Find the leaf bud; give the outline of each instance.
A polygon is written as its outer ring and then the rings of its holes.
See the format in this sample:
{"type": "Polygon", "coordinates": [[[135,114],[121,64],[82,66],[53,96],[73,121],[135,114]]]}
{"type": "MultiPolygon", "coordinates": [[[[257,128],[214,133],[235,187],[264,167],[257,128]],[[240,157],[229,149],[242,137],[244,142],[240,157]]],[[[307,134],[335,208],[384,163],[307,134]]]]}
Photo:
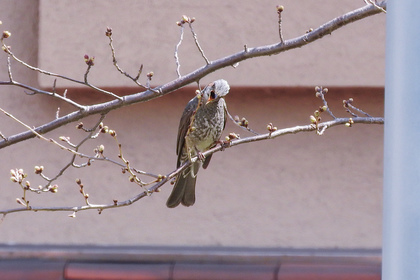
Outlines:
{"type": "Polygon", "coordinates": [[[48,190],[53,193],[57,193],[58,191],[58,185],[52,185],[54,186],[49,186],[48,190]]]}
{"type": "Polygon", "coordinates": [[[185,22],[183,23],[189,22],[189,18],[185,15],[182,15],[182,19],[181,17],[182,21],[180,22],[185,22]]]}
{"type": "Polygon", "coordinates": [[[103,126],[101,129],[101,133],[108,133],[108,129],[109,130],[108,126],[103,126]]]}
{"type": "Polygon", "coordinates": [[[22,199],[18,198],[16,198],[16,202],[19,204],[24,205],[22,206],[27,206],[27,205],[22,199]]]}
{"type": "Polygon", "coordinates": [[[107,27],[105,34],[107,37],[111,37],[112,35],[112,29],[109,27],[107,27]]]}
{"type": "Polygon", "coordinates": [[[76,218],[76,212],[71,213],[73,214],[67,215],[69,216],[67,217],[76,218]]]}
{"type": "Polygon", "coordinates": [[[71,139],[68,137],[64,136],[60,136],[59,139],[62,141],[67,142],[71,139]]]}
{"type": "Polygon", "coordinates": [[[227,137],[228,142],[230,140],[231,140],[240,138],[239,134],[238,134],[231,132],[227,137]]]}
{"type": "Polygon", "coordinates": [[[3,31],[2,38],[9,38],[11,35],[12,34],[8,31],[3,31]]]}
{"type": "Polygon", "coordinates": [[[4,46],[3,44],[2,49],[3,51],[7,53],[9,53],[11,49],[11,47],[9,46],[4,46]]]}
{"type": "Polygon", "coordinates": [[[44,167],[42,166],[35,166],[34,170],[35,168],[35,174],[41,174],[43,171],[44,167]]]}
{"type": "Polygon", "coordinates": [[[240,125],[247,128],[249,124],[248,120],[243,117],[241,120],[241,121],[240,125]]]}
{"type": "Polygon", "coordinates": [[[95,57],[89,57],[86,53],[84,56],[85,63],[89,66],[94,66],[94,61],[95,57]]]}
{"type": "Polygon", "coordinates": [[[272,122],[271,124],[270,122],[267,126],[267,130],[271,133],[277,130],[277,127],[273,126],[272,122]]]}

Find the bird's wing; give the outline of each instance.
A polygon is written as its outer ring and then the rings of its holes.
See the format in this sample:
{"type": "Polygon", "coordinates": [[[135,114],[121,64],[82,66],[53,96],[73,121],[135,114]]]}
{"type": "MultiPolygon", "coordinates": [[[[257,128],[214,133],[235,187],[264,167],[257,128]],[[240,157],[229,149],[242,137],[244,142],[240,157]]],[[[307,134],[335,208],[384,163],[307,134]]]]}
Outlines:
{"type": "Polygon", "coordinates": [[[185,108],[181,118],[180,121],[178,132],[177,141],[177,145],[176,154],[178,155],[177,166],[178,168],[181,164],[181,157],[183,153],[183,149],[185,144],[185,137],[189,128],[191,124],[191,118],[198,105],[198,98],[194,97],[196,98],[191,99],[185,108]]]}

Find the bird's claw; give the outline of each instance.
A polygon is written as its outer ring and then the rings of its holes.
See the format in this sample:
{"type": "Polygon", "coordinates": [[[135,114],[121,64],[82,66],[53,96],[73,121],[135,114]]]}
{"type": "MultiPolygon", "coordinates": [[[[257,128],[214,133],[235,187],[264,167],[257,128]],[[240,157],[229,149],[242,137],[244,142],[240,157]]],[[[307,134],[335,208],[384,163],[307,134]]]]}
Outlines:
{"type": "Polygon", "coordinates": [[[199,152],[197,154],[198,160],[202,161],[202,163],[205,159],[205,155],[204,157],[203,153],[199,152]]]}

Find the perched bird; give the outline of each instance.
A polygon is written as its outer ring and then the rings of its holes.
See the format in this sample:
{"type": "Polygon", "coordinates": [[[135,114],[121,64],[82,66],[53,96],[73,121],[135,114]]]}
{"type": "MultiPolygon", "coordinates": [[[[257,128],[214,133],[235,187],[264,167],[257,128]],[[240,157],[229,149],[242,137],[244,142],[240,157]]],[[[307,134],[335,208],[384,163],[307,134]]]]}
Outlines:
{"type": "Polygon", "coordinates": [[[204,169],[208,167],[212,154],[203,159],[202,153],[215,146],[220,139],[223,130],[224,130],[227,116],[226,105],[224,98],[228,93],[230,88],[228,84],[225,80],[221,79],[211,83],[202,90],[197,96],[190,100],[183,112],[180,122],[178,131],[176,152],[178,156],[177,161],[177,168],[195,156],[200,158],[196,161],[177,176],[173,189],[166,203],[167,207],[172,208],[178,206],[180,203],[185,206],[192,206],[195,202],[195,189],[197,172],[202,164],[204,169]]]}

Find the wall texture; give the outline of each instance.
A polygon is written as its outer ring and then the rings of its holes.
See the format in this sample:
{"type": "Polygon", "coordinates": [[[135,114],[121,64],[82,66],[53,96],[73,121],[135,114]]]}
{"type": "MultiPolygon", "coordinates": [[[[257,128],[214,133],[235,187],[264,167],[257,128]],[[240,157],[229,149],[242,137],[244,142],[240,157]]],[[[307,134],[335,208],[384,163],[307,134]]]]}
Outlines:
{"type": "MultiPolygon", "coordinates": [[[[157,85],[176,79],[174,51],[180,36],[180,28],[175,24],[184,15],[197,18],[193,25],[203,50],[211,61],[243,50],[245,44],[249,47],[253,47],[275,43],[279,41],[276,5],[280,4],[285,7],[282,26],[284,38],[289,39],[302,35],[310,28],[316,28],[322,24],[340,15],[362,6],[364,2],[350,0],[337,2],[329,0],[315,1],[305,0],[295,1],[291,0],[281,1],[266,0],[257,2],[236,0],[232,1],[131,1],[127,0],[119,1],[117,6],[113,1],[95,0],[75,4],[70,0],[58,1],[50,0],[40,0],[39,40],[40,52],[39,58],[40,66],[53,72],[59,72],[80,79],[85,70],[83,55],[88,54],[95,57],[96,66],[90,77],[91,81],[101,85],[112,86],[133,85],[113,69],[107,37],[104,35],[107,25],[113,29],[116,50],[119,63],[127,71],[135,73],[143,63],[145,73],[151,71],[155,73],[154,81],[157,85]]],[[[208,80],[213,80],[222,75],[233,85],[292,86],[312,86],[318,84],[348,86],[360,85],[367,86],[384,86],[384,61],[385,15],[380,15],[352,24],[311,45],[282,54],[243,62],[236,68],[230,67],[209,76],[208,80]]],[[[204,61],[195,46],[190,31],[186,29],[183,43],[180,48],[181,73],[186,74],[204,65],[204,61]]],[[[51,79],[41,78],[42,85],[51,86],[51,79]]],[[[69,85],[60,81],[60,85],[69,85]]]]}
{"type": "MultiPolygon", "coordinates": [[[[78,213],[76,219],[67,218],[68,213],[24,213],[8,215],[0,225],[0,239],[3,243],[134,245],[159,245],[342,248],[378,248],[381,244],[382,158],[382,126],[358,125],[352,128],[341,127],[330,130],[323,137],[311,133],[292,135],[269,141],[236,147],[215,155],[209,168],[199,174],[196,206],[185,208],[167,209],[164,205],[171,186],[167,184],[161,191],[126,208],[105,211],[100,215],[94,211],[78,213]]],[[[276,1],[260,1],[258,5],[251,1],[174,2],[154,1],[102,1],[78,2],[41,0],[4,2],[0,15],[4,28],[13,33],[8,42],[16,54],[28,62],[49,70],[81,79],[86,67],[83,60],[84,53],[95,56],[95,66],[92,70],[91,81],[99,86],[112,86],[121,93],[132,92],[131,84],[112,68],[107,39],[104,34],[106,26],[112,26],[120,65],[129,71],[135,71],[142,62],[146,71],[155,71],[154,83],[159,84],[175,79],[174,48],[179,39],[179,28],[175,23],[184,14],[196,17],[195,30],[208,57],[214,59],[241,50],[244,44],[252,46],[277,42],[276,1]]],[[[270,121],[280,128],[309,123],[308,118],[321,103],[314,96],[313,85],[330,86],[329,100],[331,108],[340,116],[347,116],[341,105],[342,100],[353,97],[358,105],[376,117],[383,115],[384,50],[384,15],[377,15],[345,28],[312,45],[280,55],[243,62],[237,69],[229,68],[206,77],[204,84],[222,76],[234,86],[226,100],[232,115],[246,116],[254,130],[263,132],[270,121]]],[[[139,169],[165,174],[173,170],[176,162],[175,147],[178,121],[184,107],[196,90],[190,87],[144,104],[139,104],[110,113],[104,123],[116,129],[127,159],[139,169]]],[[[116,168],[98,162],[84,170],[72,170],[61,179],[58,194],[33,195],[29,198],[33,205],[79,205],[84,203],[74,179],[81,178],[93,204],[126,199],[140,191],[116,168]]],[[[32,173],[33,165],[44,165],[47,175],[53,175],[69,160],[70,155],[46,143],[33,139],[2,150],[0,165],[1,208],[17,207],[16,198],[22,195],[20,190],[8,180],[10,168],[22,168],[30,174],[29,180],[35,185],[43,182],[32,173]]],[[[284,1],[284,36],[289,39],[363,4],[350,1],[302,1],[284,1]]],[[[35,126],[54,119],[58,106],[63,114],[71,108],[52,99],[27,95],[19,88],[2,87],[2,107],[28,124],[35,126]]],[[[182,74],[204,64],[187,31],[180,55],[182,74]]],[[[13,63],[14,77],[32,85],[52,86],[52,79],[40,77],[13,63]]],[[[83,152],[90,153],[98,144],[104,144],[108,156],[116,158],[117,148],[110,137],[102,137],[96,142],[88,145],[83,152]]],[[[26,130],[1,114],[0,129],[5,136],[26,130]]],[[[61,135],[71,135],[74,140],[84,137],[71,124],[46,136],[57,138],[61,135]]],[[[76,88],[68,88],[79,102],[95,101],[92,93],[76,88]]],[[[0,55],[0,80],[7,80],[6,57],[0,55]]],[[[229,123],[225,132],[235,131],[244,136],[248,134],[229,123]]],[[[87,126],[98,119],[94,117],[84,121],[87,126]]],[[[58,81],[58,87],[69,86],[64,82],[58,81]]]]}

